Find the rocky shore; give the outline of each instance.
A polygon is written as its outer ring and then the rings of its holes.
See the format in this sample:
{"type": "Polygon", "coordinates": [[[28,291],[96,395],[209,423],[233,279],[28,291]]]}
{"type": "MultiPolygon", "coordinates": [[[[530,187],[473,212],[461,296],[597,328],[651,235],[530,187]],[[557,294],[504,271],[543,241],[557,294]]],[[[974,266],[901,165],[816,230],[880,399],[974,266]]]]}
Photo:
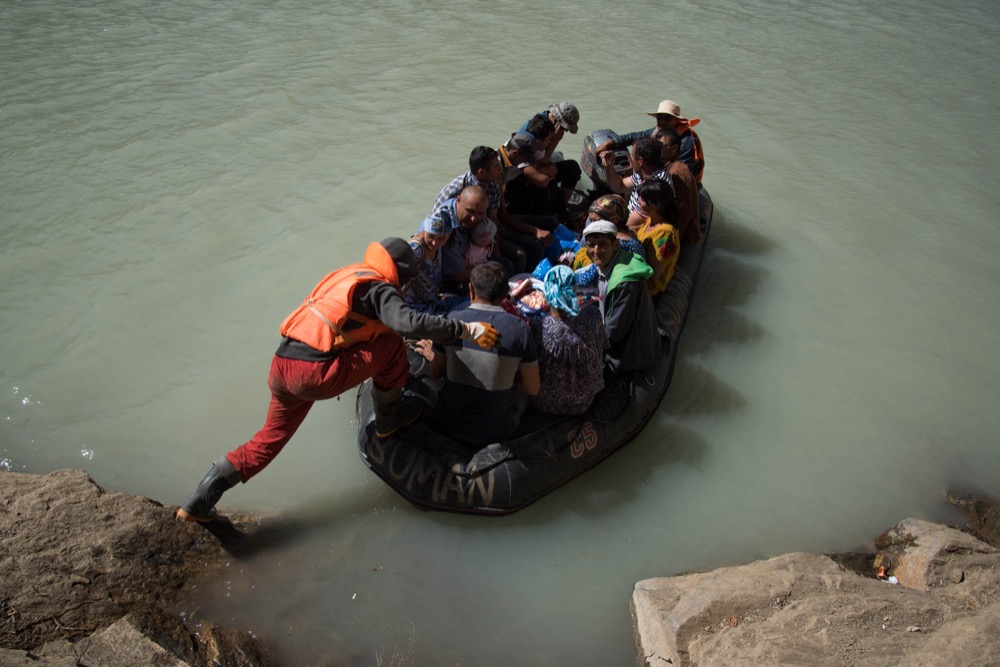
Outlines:
{"type": "MultiPolygon", "coordinates": [[[[637,664],[653,667],[676,666],[798,665],[815,666],[927,665],[974,666],[1000,663],[1000,507],[982,498],[951,498],[970,517],[961,529],[908,518],[876,537],[871,552],[833,555],[794,553],[736,567],[641,581],[636,583],[631,602],[637,664]]],[[[173,510],[149,499],[104,490],[81,470],[63,470],[46,476],[0,472],[0,665],[132,667],[136,665],[267,666],[279,664],[262,639],[237,628],[223,628],[182,614],[179,606],[232,562],[261,529],[260,522],[241,516],[211,528],[176,522],[173,510]]]]}
{"type": "MultiPolygon", "coordinates": [[[[200,526],[174,520],[174,509],[144,498],[104,490],[82,470],[61,470],[45,476],[0,472],[0,657],[0,665],[135,667],[139,665],[266,666],[278,664],[261,641],[240,629],[218,627],[210,623],[183,620],[176,605],[234,560],[222,544],[238,536],[237,526],[219,527],[223,541],[200,526]]],[[[243,519],[236,525],[252,531],[251,521],[243,519]]]]}
{"type": "Polygon", "coordinates": [[[1000,665],[1000,549],[957,529],[915,519],[905,519],[876,538],[873,553],[833,555],[792,553],[742,566],[723,568],[711,572],[640,581],[635,586],[631,603],[638,664],[653,667],[766,665],[855,666],[972,666],[1000,665]]]}

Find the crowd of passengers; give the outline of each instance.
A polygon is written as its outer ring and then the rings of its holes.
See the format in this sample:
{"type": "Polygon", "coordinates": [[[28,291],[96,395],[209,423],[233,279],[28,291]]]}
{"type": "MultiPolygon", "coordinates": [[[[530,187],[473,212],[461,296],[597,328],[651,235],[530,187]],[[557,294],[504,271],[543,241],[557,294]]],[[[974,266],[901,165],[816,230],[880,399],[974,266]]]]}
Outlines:
{"type": "Polygon", "coordinates": [[[577,134],[580,115],[576,106],[566,101],[555,102],[529,119],[498,149],[480,145],[470,152],[468,169],[443,187],[417,233],[409,241],[418,262],[417,274],[403,294],[413,309],[466,322],[488,322],[501,334],[496,347],[488,351],[466,340],[434,345],[428,340],[411,341],[411,346],[429,361],[432,376],[444,379],[434,418],[452,437],[477,445],[504,439],[514,431],[529,402],[537,411],[554,415],[583,414],[611,375],[652,368],[661,352],[652,298],[667,287],[683,248],[700,242],[698,188],[704,165],[700,140],[691,128],[699,121],[682,117],[678,105],[667,99],[651,114],[657,127],[624,135],[595,148],[610,192],[595,197],[585,215],[574,216],[567,206],[581,176],[580,165],[556,152],[566,133],[577,134]],[[631,175],[623,176],[614,169],[615,154],[631,146],[631,175]]]}

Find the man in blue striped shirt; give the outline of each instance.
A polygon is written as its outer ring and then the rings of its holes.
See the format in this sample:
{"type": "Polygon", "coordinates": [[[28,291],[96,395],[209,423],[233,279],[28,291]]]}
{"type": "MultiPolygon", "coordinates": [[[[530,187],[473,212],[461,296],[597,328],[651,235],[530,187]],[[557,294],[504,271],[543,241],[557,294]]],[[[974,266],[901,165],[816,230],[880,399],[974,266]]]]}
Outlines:
{"type": "Polygon", "coordinates": [[[612,166],[613,154],[609,151],[600,154],[606,173],[608,186],[617,194],[625,195],[629,193],[629,208],[630,214],[626,225],[631,229],[638,230],[645,221],[645,216],[641,213],[637,191],[640,184],[646,179],[657,179],[666,182],[670,187],[670,192],[673,193],[673,183],[668,168],[664,166],[662,145],[655,139],[647,137],[639,140],[633,148],[633,175],[623,179],[612,166]]]}

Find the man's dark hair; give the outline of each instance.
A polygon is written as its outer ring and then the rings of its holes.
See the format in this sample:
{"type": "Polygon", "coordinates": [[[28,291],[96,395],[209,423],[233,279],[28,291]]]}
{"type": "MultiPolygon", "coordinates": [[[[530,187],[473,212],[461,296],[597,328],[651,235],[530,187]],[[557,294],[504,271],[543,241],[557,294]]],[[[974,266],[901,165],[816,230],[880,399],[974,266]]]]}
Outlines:
{"type": "Polygon", "coordinates": [[[659,128],[654,131],[652,137],[661,143],[665,147],[679,147],[680,143],[680,133],[674,128],[659,128]]]}
{"type": "Polygon", "coordinates": [[[640,158],[648,165],[654,167],[660,167],[663,163],[662,152],[663,154],[663,147],[659,141],[650,137],[645,137],[636,142],[634,148],[634,154],[636,158],[640,158]]]}
{"type": "Polygon", "coordinates": [[[647,178],[638,187],[636,191],[638,198],[646,202],[659,212],[659,214],[669,222],[676,221],[676,208],[674,192],[670,184],[665,181],[655,178],[647,178]]]}
{"type": "Polygon", "coordinates": [[[503,265],[495,261],[488,261],[474,267],[470,274],[470,281],[474,288],[477,297],[488,301],[497,306],[509,292],[509,275],[503,265]]]}
{"type": "Polygon", "coordinates": [[[492,163],[497,161],[498,157],[498,153],[496,149],[486,146],[478,146],[470,152],[469,163],[470,171],[474,172],[480,169],[489,169],[492,163]]]}
{"type": "Polygon", "coordinates": [[[526,131],[534,136],[536,141],[540,142],[544,140],[555,131],[555,126],[545,115],[536,115],[527,123],[526,131]]]}

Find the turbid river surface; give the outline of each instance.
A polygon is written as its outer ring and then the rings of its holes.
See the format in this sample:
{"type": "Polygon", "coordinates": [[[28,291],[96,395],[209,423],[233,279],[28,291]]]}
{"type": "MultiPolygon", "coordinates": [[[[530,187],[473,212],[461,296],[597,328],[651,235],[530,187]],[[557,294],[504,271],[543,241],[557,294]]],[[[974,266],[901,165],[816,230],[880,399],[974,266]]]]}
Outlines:
{"type": "Polygon", "coordinates": [[[179,505],[216,457],[246,440],[261,425],[268,396],[265,381],[280,322],[326,272],[358,259],[369,241],[414,232],[442,186],[463,170],[474,145],[498,146],[530,115],[563,98],[581,108],[581,129],[562,145],[575,158],[588,131],[645,129],[660,99],[674,98],[687,116],[699,117],[717,215],[672,385],[661,409],[638,439],[594,470],[514,516],[495,519],[420,512],[388,490],[357,458],[352,393],[316,406],[293,442],[263,474],[227,494],[219,507],[294,518],[301,527],[272,548],[240,562],[186,614],[244,626],[274,641],[287,664],[625,665],[632,660],[628,599],[635,580],[763,558],[789,551],[839,551],[865,547],[877,532],[907,515],[950,521],[944,489],[996,490],[1000,476],[999,139],[1000,5],[982,0],[953,3],[848,0],[833,4],[740,0],[535,3],[497,2],[142,0],[8,0],[0,12],[0,468],[23,473],[82,467],[106,487],[179,505]]]}

